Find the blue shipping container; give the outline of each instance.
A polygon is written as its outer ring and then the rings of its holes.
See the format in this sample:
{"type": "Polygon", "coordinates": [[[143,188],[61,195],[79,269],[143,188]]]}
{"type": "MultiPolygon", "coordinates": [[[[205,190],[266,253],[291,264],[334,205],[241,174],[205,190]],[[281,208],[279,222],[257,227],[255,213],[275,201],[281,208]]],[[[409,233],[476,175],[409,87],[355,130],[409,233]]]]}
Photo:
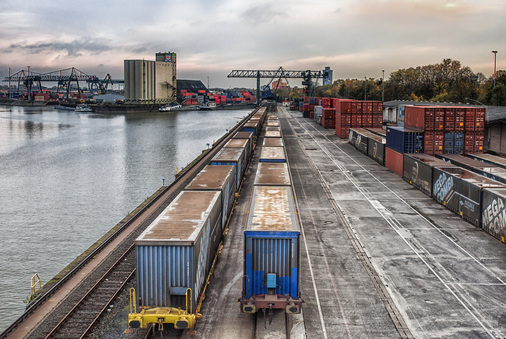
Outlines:
{"type": "Polygon", "coordinates": [[[423,132],[410,129],[407,129],[403,127],[388,127],[387,129],[386,146],[398,152],[403,153],[423,153],[423,132]]]}
{"type": "Polygon", "coordinates": [[[443,153],[448,154],[463,154],[464,152],[464,141],[465,141],[463,132],[447,132],[444,136],[444,144],[443,153]]]}
{"type": "Polygon", "coordinates": [[[291,187],[283,186],[255,186],[248,221],[247,227],[244,233],[245,247],[244,273],[245,277],[244,283],[243,298],[248,299],[257,295],[268,294],[270,288],[275,289],[274,293],[283,296],[288,295],[293,299],[299,299],[299,248],[300,230],[295,211],[291,187]],[[271,287],[267,285],[267,274],[275,274],[275,286],[271,287]]]}

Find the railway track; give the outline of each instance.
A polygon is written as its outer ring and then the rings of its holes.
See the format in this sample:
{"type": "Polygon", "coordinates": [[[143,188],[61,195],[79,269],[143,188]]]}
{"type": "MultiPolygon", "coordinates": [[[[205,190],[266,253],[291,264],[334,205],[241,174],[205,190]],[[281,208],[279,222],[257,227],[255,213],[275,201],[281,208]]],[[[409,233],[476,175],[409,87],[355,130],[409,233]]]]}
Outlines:
{"type": "Polygon", "coordinates": [[[127,250],[100,279],[63,318],[45,338],[58,338],[65,339],[82,338],[87,335],[103,313],[107,310],[109,306],[127,283],[134,276],[136,268],[134,244],[127,249],[127,250]]]}
{"type": "Polygon", "coordinates": [[[113,257],[117,258],[111,266],[110,260],[101,264],[94,271],[94,277],[89,277],[93,282],[88,282],[86,286],[79,286],[77,293],[81,294],[75,303],[76,297],[70,299],[73,307],[58,305],[61,310],[37,332],[36,337],[57,338],[80,338],[89,333],[100,316],[106,309],[111,300],[120,292],[128,280],[135,275],[135,254],[133,241],[149,224],[212,158],[223,145],[238,131],[255,111],[253,111],[233,128],[229,133],[216,142],[211,150],[197,158],[194,163],[180,173],[176,181],[160,191],[112,234],[106,239],[47,292],[32,303],[20,317],[0,335],[0,339],[13,337],[18,338],[24,337],[16,331],[43,305],[52,298],[79,272],[89,263],[109,246],[115,246],[113,257]],[[125,231],[137,223],[139,225],[128,236],[125,231]],[[125,237],[119,244],[113,245],[120,237],[125,237]],[[84,327],[88,324],[84,330],[76,330],[78,328],[84,327]],[[133,268],[126,268],[130,263],[133,268]],[[123,281],[120,285],[116,286],[119,281],[123,281]],[[128,246],[128,250],[121,249],[128,246]],[[56,322],[53,318],[59,318],[56,322]],[[100,278],[96,279],[97,274],[100,278]]]}

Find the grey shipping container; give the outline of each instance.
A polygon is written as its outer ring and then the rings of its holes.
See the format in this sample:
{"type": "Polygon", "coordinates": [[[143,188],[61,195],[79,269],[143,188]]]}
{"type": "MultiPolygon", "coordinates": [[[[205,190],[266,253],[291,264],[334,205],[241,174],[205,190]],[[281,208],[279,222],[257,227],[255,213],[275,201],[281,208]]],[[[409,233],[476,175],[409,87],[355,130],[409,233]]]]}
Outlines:
{"type": "Polygon", "coordinates": [[[486,154],[466,154],[466,157],[467,156],[474,159],[506,169],[506,158],[503,157],[484,153],[486,154]]]}
{"type": "Polygon", "coordinates": [[[251,150],[249,146],[249,141],[246,139],[237,139],[233,138],[228,141],[223,147],[226,148],[243,148],[245,152],[244,163],[245,169],[247,165],[251,156],[251,150]]]}
{"type": "Polygon", "coordinates": [[[444,142],[443,153],[448,154],[462,154],[464,151],[464,133],[460,132],[448,132],[444,134],[444,142]]]}
{"type": "Polygon", "coordinates": [[[205,279],[209,271],[217,247],[221,239],[221,203],[219,191],[182,191],[135,241],[137,268],[136,274],[137,282],[137,295],[139,299],[139,307],[173,307],[195,312],[199,296],[205,283],[205,279]],[[186,298],[187,288],[192,290],[191,308],[186,309],[186,298]]]}
{"type": "Polygon", "coordinates": [[[468,157],[458,154],[438,154],[435,156],[445,161],[464,168],[471,171],[484,176],[493,180],[500,181],[498,182],[506,183],[506,170],[500,167],[490,164],[468,157]]]}
{"type": "Polygon", "coordinates": [[[238,132],[234,135],[233,139],[248,139],[249,141],[248,145],[249,145],[250,152],[250,156],[253,152],[253,148],[254,144],[253,134],[252,132],[248,132],[240,131],[242,132],[238,132]]]}
{"type": "Polygon", "coordinates": [[[368,156],[377,162],[381,165],[384,166],[385,162],[385,138],[379,137],[381,136],[378,136],[374,137],[369,137],[368,140],[368,145],[367,149],[368,153],[368,156]]]}
{"type": "MultiPolygon", "coordinates": [[[[234,205],[235,199],[236,184],[235,183],[235,170],[233,165],[225,166],[218,166],[206,165],[192,181],[186,186],[185,190],[214,191],[221,191],[222,219],[222,232],[224,231],[228,218],[234,205]]],[[[239,140],[247,140],[245,139],[236,139],[239,140]]]]}
{"type": "Polygon", "coordinates": [[[236,190],[238,190],[240,186],[244,172],[246,168],[244,164],[246,160],[245,155],[245,148],[221,148],[213,158],[210,163],[210,165],[235,165],[235,170],[236,190]]]}
{"type": "Polygon", "coordinates": [[[444,161],[428,154],[420,153],[414,154],[404,154],[403,165],[403,179],[430,197],[432,197],[433,167],[437,166],[442,167],[454,167],[444,161]]]}
{"type": "Polygon", "coordinates": [[[254,185],[265,186],[290,186],[291,182],[287,163],[277,163],[259,162],[257,169],[254,185]]]}
{"type": "Polygon", "coordinates": [[[497,239],[504,243],[506,236],[506,188],[487,188],[483,190],[482,205],[482,229],[497,239]]]}
{"type": "Polygon", "coordinates": [[[434,167],[432,195],[435,200],[442,204],[455,213],[459,215],[464,219],[476,226],[480,227],[481,209],[481,192],[482,188],[499,187],[505,187],[502,183],[484,177],[459,167],[434,167]]]}

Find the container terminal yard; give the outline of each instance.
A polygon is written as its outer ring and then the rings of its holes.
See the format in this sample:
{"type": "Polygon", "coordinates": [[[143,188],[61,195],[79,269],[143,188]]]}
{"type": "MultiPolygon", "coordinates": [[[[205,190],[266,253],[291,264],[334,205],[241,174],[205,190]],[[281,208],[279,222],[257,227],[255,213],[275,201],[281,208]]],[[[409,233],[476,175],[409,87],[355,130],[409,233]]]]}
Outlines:
{"type": "MultiPolygon", "coordinates": [[[[161,188],[152,198],[119,224],[119,230],[60,283],[35,301],[21,318],[2,334],[0,338],[149,337],[153,330],[142,328],[151,308],[165,313],[154,317],[156,323],[163,324],[165,337],[326,338],[428,338],[437,337],[506,338],[506,250],[500,230],[480,228],[482,221],[472,222],[472,196],[459,200],[464,208],[453,208],[451,196],[438,191],[449,184],[430,185],[442,199],[437,200],[398,174],[358,150],[362,136],[355,138],[355,145],[337,135],[337,129],[326,129],[299,112],[272,105],[254,111],[205,153],[170,186],[161,188]],[[199,250],[199,264],[185,274],[201,276],[201,269],[208,273],[208,283],[199,278],[190,286],[170,285],[173,281],[149,269],[158,265],[153,256],[136,262],[135,256],[154,236],[153,253],[160,251],[156,246],[172,246],[156,224],[172,218],[173,204],[192,181],[208,165],[233,166],[238,198],[228,221],[223,221],[231,206],[210,193],[221,212],[203,214],[220,216],[212,223],[203,222],[195,229],[226,229],[223,241],[208,235],[208,242],[221,253],[215,258],[202,245],[190,245],[199,250]],[[223,147],[233,139],[247,139],[242,151],[223,159],[223,147]],[[139,301],[148,285],[163,282],[139,301]],[[152,302],[148,299],[157,293],[165,293],[166,299],[152,302]],[[244,245],[256,237],[260,239],[258,247],[244,245]],[[291,246],[286,253],[280,244],[289,238],[291,246]],[[141,277],[138,270],[149,273],[141,277]],[[251,152],[249,162],[244,154],[251,152]],[[174,325],[187,330],[174,330],[174,325]]],[[[445,163],[448,169],[446,177],[453,174],[458,165],[445,163]]],[[[489,210],[479,198],[477,209],[489,210]]],[[[159,266],[169,276],[169,266],[159,266]]],[[[495,187],[502,188],[501,182],[493,181],[495,187]]],[[[499,211],[499,201],[492,210],[499,211]]],[[[490,210],[489,218],[497,214],[490,210]]],[[[178,241],[175,235],[168,240],[178,241]]]]}

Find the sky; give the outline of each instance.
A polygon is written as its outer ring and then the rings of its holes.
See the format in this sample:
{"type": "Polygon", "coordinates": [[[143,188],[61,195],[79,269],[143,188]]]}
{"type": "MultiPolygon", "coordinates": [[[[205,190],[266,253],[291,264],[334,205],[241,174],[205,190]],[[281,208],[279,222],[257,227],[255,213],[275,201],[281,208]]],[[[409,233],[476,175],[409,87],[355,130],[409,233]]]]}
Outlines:
{"type": "MultiPolygon", "coordinates": [[[[176,52],[178,61],[177,71],[179,79],[209,80],[210,87],[256,87],[255,79],[226,78],[231,70],[275,70],[281,66],[288,70],[321,70],[327,65],[334,71],[334,80],[352,78],[381,78],[383,69],[387,80],[390,73],[400,69],[439,63],[446,58],[460,61],[465,66],[488,77],[493,74],[494,58],[493,50],[497,50],[497,70],[506,69],[506,0],[302,0],[252,1],[224,0],[135,0],[36,1],[18,0],[0,0],[0,78],[23,69],[42,73],[74,67],[89,75],[96,75],[103,79],[108,72],[114,78],[123,78],[123,61],[133,59],[154,60],[157,52],[176,52]]],[[[300,81],[289,80],[290,86],[300,85],[300,81]]]]}

